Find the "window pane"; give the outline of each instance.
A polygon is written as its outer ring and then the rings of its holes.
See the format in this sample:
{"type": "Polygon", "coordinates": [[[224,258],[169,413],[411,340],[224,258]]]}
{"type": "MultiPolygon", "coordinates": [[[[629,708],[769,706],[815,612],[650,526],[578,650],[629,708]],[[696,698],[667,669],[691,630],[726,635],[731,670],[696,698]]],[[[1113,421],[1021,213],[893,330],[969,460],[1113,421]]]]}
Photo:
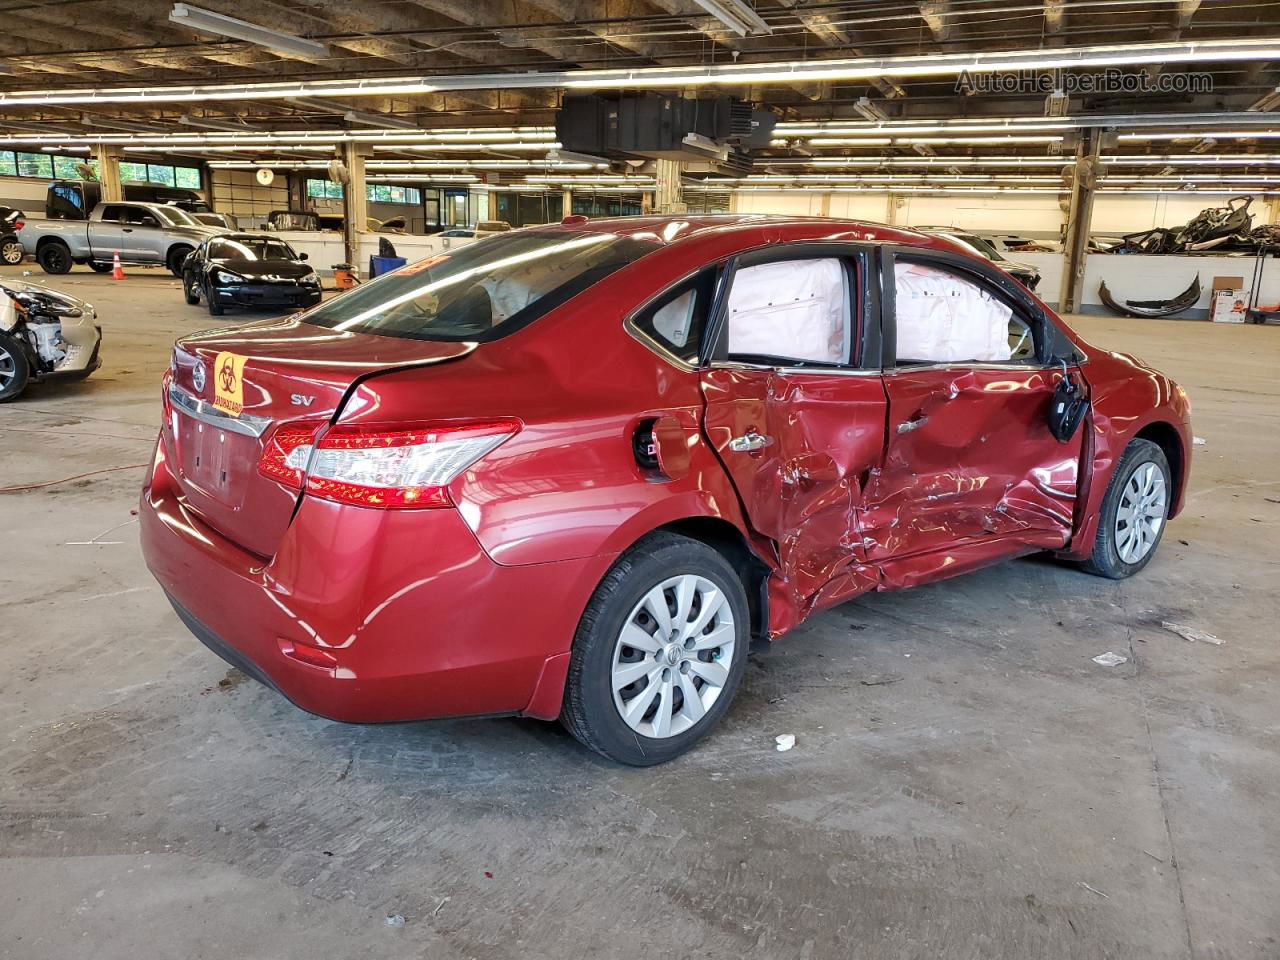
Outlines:
{"type": "Polygon", "coordinates": [[[193,189],[200,189],[202,184],[200,171],[198,168],[184,167],[175,167],[175,185],[182,188],[193,189]]]}
{"type": "Polygon", "coordinates": [[[657,248],[657,243],[604,233],[553,230],[512,232],[409,265],[323,304],[302,317],[307,322],[344,331],[429,340],[493,340],[554,308],[609,274],[657,248]]]}
{"type": "Polygon", "coordinates": [[[421,200],[420,190],[417,188],[405,188],[405,199],[407,203],[420,204],[421,200]]]}
{"type": "Polygon", "coordinates": [[[383,184],[374,184],[374,200],[381,202],[390,202],[391,197],[389,185],[383,184]]]}
{"type": "Polygon", "coordinates": [[[0,151],[0,175],[17,176],[17,168],[15,156],[12,151],[0,151]]]}
{"type": "Polygon", "coordinates": [[[53,159],[54,176],[62,179],[79,179],[80,175],[76,168],[78,164],[84,161],[79,158],[64,156],[55,156],[53,159]]]}
{"type": "Polygon", "coordinates": [[[728,300],[728,352],[730,356],[839,363],[849,360],[851,339],[850,302],[845,266],[838,258],[820,258],[803,260],[789,260],[742,268],[735,272],[728,300]]]}
{"type": "Polygon", "coordinates": [[[174,168],[169,165],[148,164],[148,178],[150,182],[162,184],[168,186],[175,186],[174,168]]]}
{"type": "Polygon", "coordinates": [[[131,182],[145,182],[147,179],[147,165],[142,163],[119,161],[119,171],[121,180],[131,182]]]}
{"type": "Polygon", "coordinates": [[[313,198],[320,198],[325,196],[325,181],[313,179],[306,180],[307,196],[313,198]]]}
{"type": "Polygon", "coordinates": [[[52,178],[52,162],[50,156],[42,153],[36,154],[19,152],[16,156],[19,176],[52,178]]]}
{"type": "Polygon", "coordinates": [[[391,202],[400,203],[405,203],[405,191],[403,187],[391,185],[389,189],[390,197],[391,202]]]}
{"type": "Polygon", "coordinates": [[[341,199],[344,195],[342,184],[332,181],[326,181],[326,196],[330,198],[334,198],[341,199]]]}
{"type": "Polygon", "coordinates": [[[1025,357],[1035,354],[1030,335],[1023,340],[1021,326],[1015,329],[1013,308],[994,296],[991,290],[951,271],[932,265],[898,260],[895,264],[895,313],[897,337],[897,357],[899,362],[998,362],[1012,359],[1015,346],[1025,357]]]}

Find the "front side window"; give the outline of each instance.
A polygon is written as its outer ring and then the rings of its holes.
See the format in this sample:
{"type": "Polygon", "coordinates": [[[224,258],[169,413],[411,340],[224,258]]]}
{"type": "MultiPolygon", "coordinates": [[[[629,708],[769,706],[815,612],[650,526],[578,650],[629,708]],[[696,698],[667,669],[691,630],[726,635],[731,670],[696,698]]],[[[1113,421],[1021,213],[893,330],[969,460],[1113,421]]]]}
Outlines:
{"type": "Polygon", "coordinates": [[[539,317],[601,279],[659,247],[656,242],[594,231],[553,230],[518,231],[497,236],[409,265],[366,284],[303,315],[303,321],[339,330],[426,340],[456,341],[497,339],[539,317]]]}
{"type": "Polygon", "coordinates": [[[733,275],[725,316],[728,358],[752,362],[812,362],[828,364],[848,363],[853,339],[849,269],[841,258],[791,259],[738,268],[733,275]]]}
{"type": "Polygon", "coordinates": [[[1004,362],[1033,360],[1036,355],[1032,326],[992,288],[976,279],[940,264],[897,259],[894,264],[896,348],[897,364],[973,362],[1004,362]]]}

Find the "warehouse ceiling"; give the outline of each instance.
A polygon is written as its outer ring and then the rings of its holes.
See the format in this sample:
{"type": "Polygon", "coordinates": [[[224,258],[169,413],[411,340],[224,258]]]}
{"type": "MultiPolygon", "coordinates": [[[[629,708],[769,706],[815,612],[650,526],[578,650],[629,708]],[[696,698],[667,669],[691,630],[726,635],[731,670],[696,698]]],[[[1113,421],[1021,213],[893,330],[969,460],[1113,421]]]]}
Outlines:
{"type": "Polygon", "coordinates": [[[477,160],[540,163],[554,147],[550,124],[568,85],[599,70],[633,73],[628,89],[644,89],[655,68],[687,67],[734,71],[760,63],[787,67],[756,73],[740,84],[718,77],[710,90],[695,75],[682,92],[729,93],[776,111],[780,121],[772,147],[757,155],[756,174],[782,184],[800,176],[905,182],[922,177],[1007,180],[1020,174],[1024,186],[1059,181],[1060,157],[1074,152],[1073,127],[1097,122],[1120,130],[1106,145],[1109,172],[1149,175],[1252,178],[1265,185],[1280,124],[1257,121],[1279,102],[1280,70],[1273,55],[1240,54],[1232,45],[1280,39],[1280,0],[949,0],[833,2],[712,0],[377,0],[354,5],[304,0],[260,0],[252,5],[204,0],[199,9],[237,18],[301,42],[289,50],[192,29],[165,0],[0,0],[0,126],[11,145],[49,143],[48,137],[136,137],[125,144],[221,161],[323,163],[324,135],[379,137],[375,158],[459,163],[477,160]],[[925,63],[987,51],[1046,51],[1067,52],[1122,48],[1104,61],[1155,80],[1187,74],[1206,76],[1212,88],[1171,92],[1069,94],[1054,101],[1042,90],[961,90],[959,70],[934,73],[892,68],[906,57],[925,63]],[[1046,120],[1046,111],[1071,118],[1040,135],[1017,126],[969,133],[919,124],[923,121],[1046,120]],[[169,87],[302,83],[302,89],[261,91],[223,100],[196,95],[166,103],[169,87]],[[1123,48],[1159,42],[1193,51],[1185,62],[1147,62],[1123,48]],[[823,78],[822,64],[854,58],[885,61],[885,69],[823,78]],[[317,95],[305,87],[330,81],[367,81],[390,92],[317,95]],[[69,91],[89,91],[79,102],[14,101],[13,95],[69,91]],[[268,142],[264,134],[320,134],[311,146],[268,142]],[[452,141],[410,134],[479,128],[481,134],[452,141]],[[119,102],[110,96],[118,88],[149,88],[143,102],[119,102]],[[1187,45],[1203,42],[1222,45],[1221,60],[1187,45]],[[433,78],[408,92],[393,79],[433,78]],[[180,146],[156,138],[166,134],[188,137],[180,146]],[[794,77],[796,64],[820,69],[794,77]]]}

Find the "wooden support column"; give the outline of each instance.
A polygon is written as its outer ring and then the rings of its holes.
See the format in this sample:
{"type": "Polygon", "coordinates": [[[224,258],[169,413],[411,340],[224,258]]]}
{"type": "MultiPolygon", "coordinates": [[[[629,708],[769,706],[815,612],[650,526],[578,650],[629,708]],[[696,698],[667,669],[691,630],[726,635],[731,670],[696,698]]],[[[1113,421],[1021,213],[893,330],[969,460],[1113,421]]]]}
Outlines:
{"type": "Polygon", "coordinates": [[[359,250],[361,235],[367,231],[368,212],[365,161],[368,146],[354,142],[346,142],[341,145],[342,160],[348,172],[348,181],[344,186],[343,195],[345,259],[358,273],[360,269],[359,250]]]}
{"type": "Polygon", "coordinates": [[[686,212],[686,207],[682,200],[682,190],[681,173],[683,169],[683,162],[666,159],[659,159],[655,161],[656,167],[656,189],[654,197],[654,212],[660,214],[681,214],[686,212]]]}
{"type": "Polygon", "coordinates": [[[1094,127],[1080,131],[1071,179],[1072,189],[1065,234],[1063,252],[1064,259],[1062,279],[1058,302],[1058,312],[1064,314],[1078,311],[1082,302],[1083,284],[1097,175],[1100,169],[1099,158],[1102,133],[1094,127]]]}
{"type": "Polygon", "coordinates": [[[124,199],[119,165],[120,155],[119,151],[111,147],[99,144],[94,147],[94,157],[97,162],[102,201],[120,201],[124,199]]]}

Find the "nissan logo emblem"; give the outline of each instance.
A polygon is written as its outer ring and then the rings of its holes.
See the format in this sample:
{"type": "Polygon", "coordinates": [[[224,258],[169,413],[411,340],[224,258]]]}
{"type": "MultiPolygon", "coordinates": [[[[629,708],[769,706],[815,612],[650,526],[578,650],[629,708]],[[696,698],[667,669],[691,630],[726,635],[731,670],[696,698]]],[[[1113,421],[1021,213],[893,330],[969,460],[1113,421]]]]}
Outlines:
{"type": "Polygon", "coordinates": [[[193,385],[197,392],[203,392],[206,384],[206,376],[204,368],[202,364],[198,364],[193,368],[192,379],[193,385]]]}

